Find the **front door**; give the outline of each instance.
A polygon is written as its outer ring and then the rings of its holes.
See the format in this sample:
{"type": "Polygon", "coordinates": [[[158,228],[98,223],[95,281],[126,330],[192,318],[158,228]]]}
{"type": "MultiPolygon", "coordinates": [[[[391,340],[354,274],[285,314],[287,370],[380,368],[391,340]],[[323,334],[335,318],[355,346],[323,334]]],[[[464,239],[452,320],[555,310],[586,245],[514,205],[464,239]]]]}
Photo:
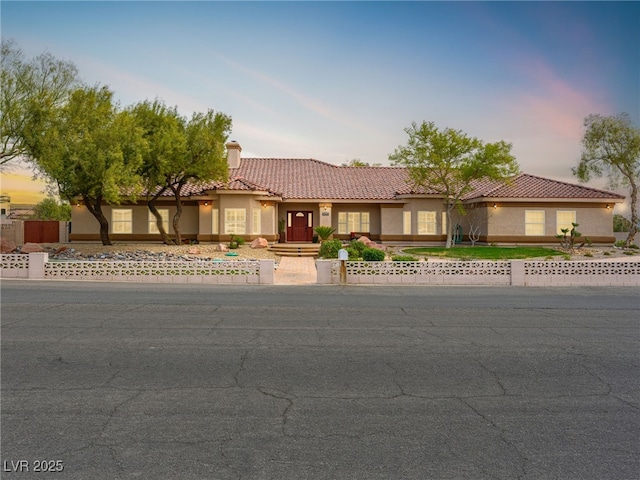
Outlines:
{"type": "Polygon", "coordinates": [[[313,226],[312,211],[287,211],[288,221],[287,236],[286,238],[288,242],[310,242],[313,238],[313,226]]]}

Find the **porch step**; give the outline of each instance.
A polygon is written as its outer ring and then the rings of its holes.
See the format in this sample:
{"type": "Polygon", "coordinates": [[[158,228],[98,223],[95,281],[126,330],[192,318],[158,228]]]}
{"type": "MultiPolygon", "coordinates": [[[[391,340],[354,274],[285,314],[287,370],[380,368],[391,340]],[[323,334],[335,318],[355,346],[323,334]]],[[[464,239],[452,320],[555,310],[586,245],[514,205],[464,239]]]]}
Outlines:
{"type": "Polygon", "coordinates": [[[280,256],[294,256],[298,257],[311,256],[318,256],[320,247],[320,244],[306,244],[284,243],[277,243],[269,246],[268,250],[280,256]]]}

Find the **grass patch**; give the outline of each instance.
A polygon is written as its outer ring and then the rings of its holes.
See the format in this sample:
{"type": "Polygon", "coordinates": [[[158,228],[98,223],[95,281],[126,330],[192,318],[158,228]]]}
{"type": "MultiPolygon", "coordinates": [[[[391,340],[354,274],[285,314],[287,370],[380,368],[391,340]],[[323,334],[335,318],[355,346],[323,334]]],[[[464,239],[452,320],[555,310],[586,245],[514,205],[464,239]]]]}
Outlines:
{"type": "Polygon", "coordinates": [[[458,246],[448,249],[444,247],[419,247],[402,249],[404,253],[414,255],[471,260],[500,260],[523,259],[542,257],[546,258],[564,255],[565,253],[552,248],[532,246],[500,247],[501,246],[458,246]]]}

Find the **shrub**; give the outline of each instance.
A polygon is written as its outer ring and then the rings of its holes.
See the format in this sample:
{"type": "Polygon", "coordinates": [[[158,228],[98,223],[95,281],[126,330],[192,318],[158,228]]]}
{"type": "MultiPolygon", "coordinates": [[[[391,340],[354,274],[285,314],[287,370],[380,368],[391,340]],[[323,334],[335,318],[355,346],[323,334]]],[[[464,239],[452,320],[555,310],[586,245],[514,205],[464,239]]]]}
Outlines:
{"type": "Polygon", "coordinates": [[[348,253],[348,259],[351,260],[357,260],[361,258],[362,258],[361,252],[351,246],[350,246],[346,248],[346,249],[348,253]]]}
{"type": "Polygon", "coordinates": [[[591,252],[587,252],[583,254],[585,255],[583,256],[588,257],[593,257],[593,254],[591,252]]]}
{"type": "Polygon", "coordinates": [[[640,247],[638,245],[634,244],[630,244],[628,247],[628,248],[635,249],[640,249],[640,247]]]}
{"type": "Polygon", "coordinates": [[[363,252],[367,247],[364,243],[357,240],[351,240],[349,248],[353,249],[357,254],[356,258],[358,258],[362,257],[363,252]]]}
{"type": "Polygon", "coordinates": [[[314,230],[322,241],[326,241],[329,237],[331,235],[335,232],[335,229],[329,226],[318,226],[314,228],[314,230]]]}
{"type": "Polygon", "coordinates": [[[376,249],[371,248],[367,248],[363,251],[362,256],[363,260],[368,261],[384,261],[386,256],[384,251],[376,249]]]}
{"type": "Polygon", "coordinates": [[[392,261],[396,262],[400,262],[407,261],[405,262],[414,261],[418,261],[418,258],[411,255],[394,255],[396,256],[392,256],[392,261]]]}
{"type": "Polygon", "coordinates": [[[333,259],[338,258],[338,252],[342,247],[342,242],[338,239],[331,239],[333,240],[328,240],[321,243],[319,254],[321,258],[329,259],[333,259]]]}
{"type": "Polygon", "coordinates": [[[628,250],[623,252],[625,255],[635,255],[635,252],[628,250]]]}
{"type": "Polygon", "coordinates": [[[603,255],[608,256],[612,255],[611,254],[611,252],[607,251],[603,252],[603,255]]]}
{"type": "Polygon", "coordinates": [[[626,240],[619,240],[615,242],[614,246],[622,248],[626,247],[626,240]]]}

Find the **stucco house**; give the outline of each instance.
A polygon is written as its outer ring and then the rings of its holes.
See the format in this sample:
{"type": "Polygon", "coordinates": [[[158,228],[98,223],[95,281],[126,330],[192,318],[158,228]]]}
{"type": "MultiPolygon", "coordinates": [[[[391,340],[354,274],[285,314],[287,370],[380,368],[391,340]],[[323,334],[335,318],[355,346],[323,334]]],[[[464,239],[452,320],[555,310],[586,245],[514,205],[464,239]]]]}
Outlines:
{"type": "MultiPolygon", "coordinates": [[[[311,159],[261,158],[242,158],[240,144],[231,141],[228,146],[229,181],[187,186],[184,190],[184,208],[180,223],[183,239],[205,242],[227,242],[233,233],[247,240],[262,237],[272,242],[279,239],[278,222],[284,221],[287,242],[312,242],[314,226],[326,225],[336,229],[335,237],[348,240],[353,232],[363,233],[380,242],[445,242],[448,227],[446,223],[445,206],[441,194],[412,186],[405,167],[342,167],[311,159]]],[[[578,223],[580,232],[594,243],[614,243],[612,215],[614,204],[623,202],[624,197],[618,194],[522,173],[507,184],[496,182],[478,182],[463,201],[471,216],[455,218],[464,238],[472,225],[478,229],[480,242],[499,243],[557,243],[555,235],[573,222],[578,223]]],[[[154,218],[142,198],[138,203],[103,207],[110,222],[110,238],[116,241],[143,241],[160,240],[154,218]]],[[[98,223],[82,204],[73,206],[71,241],[99,240],[98,223]]],[[[169,234],[175,208],[170,191],[157,205],[169,234]]]]}

